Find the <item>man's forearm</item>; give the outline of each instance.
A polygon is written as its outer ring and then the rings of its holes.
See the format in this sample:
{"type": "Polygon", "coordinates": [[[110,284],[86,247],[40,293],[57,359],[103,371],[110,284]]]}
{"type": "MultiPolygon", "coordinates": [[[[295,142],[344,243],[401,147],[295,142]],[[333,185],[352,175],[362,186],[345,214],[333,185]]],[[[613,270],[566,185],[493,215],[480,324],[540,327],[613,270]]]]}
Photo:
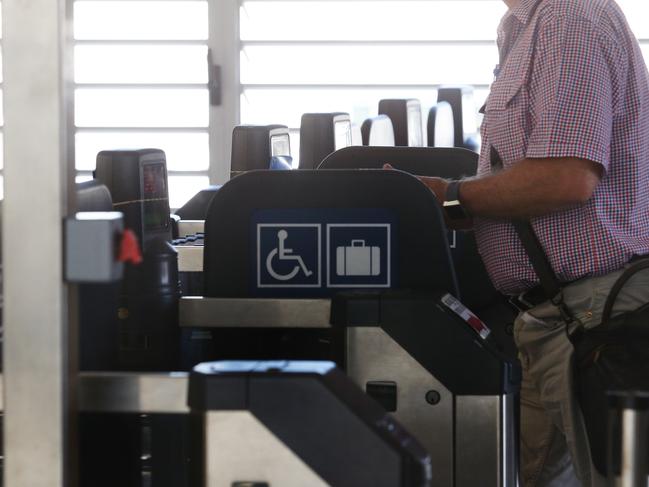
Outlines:
{"type": "Polygon", "coordinates": [[[460,198],[463,205],[474,216],[496,219],[507,219],[528,218],[547,214],[585,203],[592,195],[601,177],[601,167],[595,163],[580,159],[533,159],[519,162],[511,168],[486,177],[469,179],[462,183],[460,198]]]}

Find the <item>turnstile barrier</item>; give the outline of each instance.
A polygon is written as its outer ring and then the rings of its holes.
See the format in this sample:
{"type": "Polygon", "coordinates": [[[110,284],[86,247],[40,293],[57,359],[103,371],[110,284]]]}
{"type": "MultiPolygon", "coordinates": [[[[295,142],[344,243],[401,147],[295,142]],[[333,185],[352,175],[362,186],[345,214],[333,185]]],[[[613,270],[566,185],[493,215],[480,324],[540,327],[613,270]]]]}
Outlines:
{"type": "Polygon", "coordinates": [[[360,291],[340,294],[332,300],[197,298],[188,298],[181,301],[180,322],[183,327],[210,329],[220,336],[222,331],[245,329],[252,337],[269,331],[300,329],[304,332],[325,331],[331,327],[343,334],[345,345],[343,361],[347,375],[407,428],[429,452],[435,473],[435,486],[463,486],[486,485],[515,487],[517,472],[517,431],[514,410],[520,375],[518,365],[506,359],[493,343],[488,329],[448,293],[428,294],[394,291],[368,293],[360,291]]]}
{"type": "Polygon", "coordinates": [[[190,377],[189,396],[197,455],[192,459],[193,479],[190,485],[208,487],[225,487],[249,485],[293,487],[313,486],[354,487],[363,486],[384,487],[425,487],[433,485],[430,458],[422,447],[395,421],[356,387],[332,362],[265,362],[245,361],[207,363],[198,365],[190,377]]]}
{"type": "Polygon", "coordinates": [[[514,404],[518,381],[516,364],[499,353],[486,327],[476,332],[456,314],[469,312],[452,298],[458,294],[446,230],[439,205],[432,193],[416,178],[399,171],[330,170],[281,173],[258,172],[243,175],[226,184],[212,201],[205,225],[205,297],[181,300],[180,325],[212,336],[210,359],[334,359],[360,387],[394,413],[432,454],[433,467],[439,466],[438,486],[470,486],[484,484],[507,487],[516,485],[517,464],[514,404]],[[336,261],[364,251],[365,259],[355,258],[352,266],[336,261]]]}

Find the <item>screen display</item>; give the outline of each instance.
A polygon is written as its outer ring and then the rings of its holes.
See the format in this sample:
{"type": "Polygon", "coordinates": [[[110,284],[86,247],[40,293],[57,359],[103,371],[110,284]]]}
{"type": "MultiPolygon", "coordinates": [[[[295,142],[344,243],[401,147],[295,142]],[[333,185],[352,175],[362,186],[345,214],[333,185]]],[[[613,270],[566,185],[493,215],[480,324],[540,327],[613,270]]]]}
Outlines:
{"type": "Polygon", "coordinates": [[[420,106],[416,105],[410,105],[407,110],[408,124],[408,145],[411,147],[423,147],[423,131],[421,111],[420,106]]]}
{"type": "Polygon", "coordinates": [[[143,210],[143,221],[145,230],[158,230],[166,229],[169,224],[169,215],[170,213],[168,195],[166,170],[164,164],[161,163],[145,164],[142,169],[143,210]]]}
{"type": "Polygon", "coordinates": [[[334,123],[335,149],[339,150],[343,148],[351,146],[352,142],[351,126],[351,122],[348,120],[343,120],[334,123]]]}
{"type": "Polygon", "coordinates": [[[166,196],[166,178],[165,169],[163,164],[148,164],[143,167],[143,189],[144,199],[158,198],[166,196]]]}
{"type": "Polygon", "coordinates": [[[277,135],[271,136],[271,157],[289,156],[291,155],[290,148],[290,139],[288,134],[277,135]]]}

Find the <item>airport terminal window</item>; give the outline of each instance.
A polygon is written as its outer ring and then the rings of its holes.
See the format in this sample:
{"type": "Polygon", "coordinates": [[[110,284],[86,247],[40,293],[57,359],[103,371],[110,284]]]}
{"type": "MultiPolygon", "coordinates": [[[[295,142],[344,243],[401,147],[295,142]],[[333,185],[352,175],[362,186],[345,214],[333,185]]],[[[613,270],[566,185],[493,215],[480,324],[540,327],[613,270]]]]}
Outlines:
{"type": "MultiPolygon", "coordinates": [[[[299,150],[298,129],[301,114],[305,112],[348,111],[356,124],[377,113],[379,98],[419,98],[425,111],[436,102],[437,86],[447,84],[466,84],[475,86],[475,105],[479,108],[487,96],[494,65],[499,61],[495,44],[496,28],[507,8],[501,0],[242,0],[240,14],[241,56],[240,76],[242,88],[240,120],[244,123],[282,123],[292,127],[292,152],[299,150]]],[[[649,17],[649,3],[636,0],[619,0],[642,44],[643,50],[649,59],[649,24],[641,20],[649,17]]]]}
{"type": "Polygon", "coordinates": [[[103,149],[152,147],[163,149],[167,154],[171,207],[178,207],[200,189],[208,185],[209,153],[209,112],[206,64],[208,33],[208,0],[77,0],[74,5],[76,164],[79,179],[89,179],[95,166],[96,153],[103,149]]]}
{"type": "MultiPolygon", "coordinates": [[[[291,127],[292,155],[299,154],[298,126],[303,112],[347,111],[356,125],[377,112],[379,98],[419,98],[424,110],[436,102],[437,87],[444,84],[467,84],[475,86],[475,104],[478,108],[486,97],[497,57],[494,32],[506,6],[499,0],[230,0],[239,4],[238,21],[240,31],[239,92],[223,92],[223,97],[240,97],[240,123],[266,124],[279,123],[291,127]]],[[[210,31],[208,5],[220,8],[221,0],[76,0],[74,13],[76,105],[76,162],[79,178],[89,178],[97,151],[108,148],[157,147],[165,150],[168,160],[172,206],[177,206],[207,184],[210,166],[210,130],[222,130],[227,141],[232,127],[210,128],[206,64],[206,57],[210,31]]],[[[649,1],[619,0],[641,42],[643,51],[649,57],[649,24],[642,21],[649,16],[649,1]]]]}
{"type": "MultiPolygon", "coordinates": [[[[241,118],[243,123],[284,123],[297,130],[302,112],[348,111],[354,123],[361,125],[364,119],[377,114],[379,100],[383,98],[419,98],[425,111],[436,102],[438,86],[446,84],[468,84],[476,87],[476,105],[486,97],[497,55],[495,44],[495,27],[506,9],[501,0],[379,0],[375,1],[359,0],[305,0],[299,1],[243,0],[240,15],[242,49],[241,62],[241,118]],[[457,22],[460,18],[466,18],[464,25],[457,22]]],[[[293,129],[292,151],[294,156],[299,147],[298,131],[293,129]]]]}

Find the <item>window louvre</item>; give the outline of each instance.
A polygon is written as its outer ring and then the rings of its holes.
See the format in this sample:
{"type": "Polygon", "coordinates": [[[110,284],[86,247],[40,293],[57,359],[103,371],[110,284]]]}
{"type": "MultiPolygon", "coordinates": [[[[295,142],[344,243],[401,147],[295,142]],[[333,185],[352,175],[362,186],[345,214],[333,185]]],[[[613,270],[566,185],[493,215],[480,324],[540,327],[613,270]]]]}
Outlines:
{"type": "MultiPolygon", "coordinates": [[[[226,0],[212,0],[210,7],[219,13],[210,19],[207,0],[75,0],[76,160],[80,177],[87,178],[94,167],[96,151],[109,148],[161,147],[167,154],[172,205],[179,206],[187,196],[206,185],[210,164],[210,142],[221,160],[227,158],[231,122],[211,127],[205,64],[210,35],[219,37],[224,25],[239,24],[239,55],[236,61],[225,56],[224,77],[237,70],[234,85],[225,83],[223,99],[240,98],[240,106],[225,109],[231,121],[239,117],[242,123],[281,123],[291,126],[293,155],[298,155],[300,117],[304,112],[348,111],[356,124],[377,113],[379,98],[419,98],[425,111],[435,102],[440,84],[469,84],[475,86],[477,107],[486,99],[496,59],[495,29],[506,8],[502,0],[226,0]]],[[[648,57],[649,49],[649,3],[636,0],[618,0],[648,57]]],[[[227,52],[237,50],[236,42],[227,52]]]]}
{"type": "MultiPolygon", "coordinates": [[[[486,98],[498,56],[495,40],[497,27],[507,8],[500,0],[241,0],[240,19],[241,53],[241,119],[243,123],[283,123],[292,127],[292,144],[294,157],[298,146],[300,115],[306,112],[346,111],[350,113],[355,124],[361,124],[365,118],[376,115],[380,98],[419,98],[425,111],[436,102],[438,85],[465,84],[474,85],[476,107],[480,107],[486,98]]],[[[645,58],[649,57],[649,24],[643,20],[649,18],[649,3],[636,0],[620,0],[619,4],[625,12],[634,31],[640,38],[645,58]]]]}
{"type": "MultiPolygon", "coordinates": [[[[383,98],[418,98],[426,111],[436,102],[438,86],[446,84],[466,84],[476,86],[476,104],[485,100],[498,57],[495,41],[496,27],[506,8],[501,0],[379,0],[375,1],[361,0],[293,0],[241,0],[241,79],[242,87],[241,118],[243,123],[284,123],[295,129],[299,127],[301,113],[319,111],[349,111],[354,123],[361,125],[364,119],[377,114],[379,100],[383,98]],[[466,23],[457,22],[462,17],[466,23]]],[[[298,131],[294,130],[292,145],[298,147],[298,131]]]]}
{"type": "Polygon", "coordinates": [[[77,0],[74,7],[75,61],[75,83],[76,165],[79,181],[89,178],[94,167],[97,151],[108,149],[155,147],[166,151],[169,176],[170,204],[173,208],[180,206],[199,189],[208,185],[209,156],[209,109],[207,85],[208,0],[77,0]]]}

